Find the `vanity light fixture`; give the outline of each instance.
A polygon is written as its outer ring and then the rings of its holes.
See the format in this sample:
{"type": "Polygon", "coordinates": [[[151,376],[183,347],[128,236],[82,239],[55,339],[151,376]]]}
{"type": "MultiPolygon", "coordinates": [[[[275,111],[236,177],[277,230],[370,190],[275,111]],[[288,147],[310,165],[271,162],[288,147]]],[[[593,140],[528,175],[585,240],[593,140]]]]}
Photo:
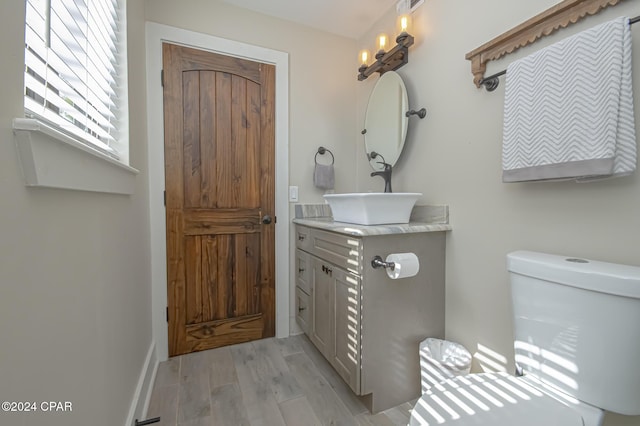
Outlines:
{"type": "Polygon", "coordinates": [[[384,33],[380,34],[376,37],[376,42],[377,52],[375,55],[375,62],[369,64],[368,61],[370,59],[368,51],[361,51],[359,55],[359,63],[361,64],[359,68],[358,81],[364,80],[376,72],[383,74],[384,72],[396,70],[408,62],[408,49],[414,42],[414,38],[407,31],[411,24],[410,14],[406,13],[398,16],[398,28],[399,34],[396,39],[396,45],[389,50],[386,50],[390,45],[388,36],[384,33]]]}

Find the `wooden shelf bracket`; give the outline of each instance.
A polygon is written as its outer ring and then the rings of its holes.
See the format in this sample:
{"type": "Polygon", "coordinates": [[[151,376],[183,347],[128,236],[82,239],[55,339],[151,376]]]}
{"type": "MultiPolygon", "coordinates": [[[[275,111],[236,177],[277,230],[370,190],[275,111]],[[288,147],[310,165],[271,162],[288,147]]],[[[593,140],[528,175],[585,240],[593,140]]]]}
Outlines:
{"type": "Polygon", "coordinates": [[[518,49],[534,42],[538,39],[577,22],[587,16],[592,15],[609,6],[614,6],[624,0],[564,0],[557,4],[466,54],[465,58],[471,61],[472,73],[476,87],[480,87],[486,68],[486,63],[491,60],[495,60],[518,49]]]}

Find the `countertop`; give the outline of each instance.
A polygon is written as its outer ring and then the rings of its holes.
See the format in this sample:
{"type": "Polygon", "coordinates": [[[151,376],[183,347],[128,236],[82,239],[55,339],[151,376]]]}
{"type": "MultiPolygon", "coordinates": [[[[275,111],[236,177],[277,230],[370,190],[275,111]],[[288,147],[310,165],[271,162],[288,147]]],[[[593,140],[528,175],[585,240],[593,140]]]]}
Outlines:
{"type": "Polygon", "coordinates": [[[340,222],[336,222],[331,218],[319,217],[317,218],[299,218],[293,219],[293,223],[304,226],[352,236],[374,236],[379,235],[402,234],[432,232],[437,232],[452,231],[451,225],[443,223],[434,223],[412,222],[405,224],[364,225],[355,224],[340,222]]]}

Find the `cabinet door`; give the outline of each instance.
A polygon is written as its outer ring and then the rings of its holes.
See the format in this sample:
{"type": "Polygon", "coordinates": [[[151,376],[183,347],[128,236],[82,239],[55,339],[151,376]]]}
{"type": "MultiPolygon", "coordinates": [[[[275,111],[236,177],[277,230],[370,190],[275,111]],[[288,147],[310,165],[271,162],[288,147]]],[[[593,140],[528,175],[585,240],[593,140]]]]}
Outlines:
{"type": "Polygon", "coordinates": [[[318,349],[329,361],[333,352],[333,314],[334,288],[331,275],[333,266],[313,256],[310,263],[311,267],[311,322],[310,339],[318,349]]]}
{"type": "Polygon", "coordinates": [[[334,343],[334,350],[330,362],[340,375],[356,394],[360,394],[360,379],[361,317],[360,313],[361,299],[360,277],[335,268],[332,273],[332,282],[334,289],[334,343]]]}

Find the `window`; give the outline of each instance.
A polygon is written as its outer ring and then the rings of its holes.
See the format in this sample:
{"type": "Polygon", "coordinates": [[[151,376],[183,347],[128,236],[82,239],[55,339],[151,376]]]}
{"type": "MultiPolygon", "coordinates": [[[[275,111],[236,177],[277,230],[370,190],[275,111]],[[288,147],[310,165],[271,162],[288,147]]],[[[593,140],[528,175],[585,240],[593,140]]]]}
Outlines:
{"type": "Polygon", "coordinates": [[[25,50],[25,83],[24,104],[26,117],[37,119],[114,158],[128,157],[126,150],[126,114],[127,108],[124,42],[124,14],[122,0],[26,0],[25,50]]]}

